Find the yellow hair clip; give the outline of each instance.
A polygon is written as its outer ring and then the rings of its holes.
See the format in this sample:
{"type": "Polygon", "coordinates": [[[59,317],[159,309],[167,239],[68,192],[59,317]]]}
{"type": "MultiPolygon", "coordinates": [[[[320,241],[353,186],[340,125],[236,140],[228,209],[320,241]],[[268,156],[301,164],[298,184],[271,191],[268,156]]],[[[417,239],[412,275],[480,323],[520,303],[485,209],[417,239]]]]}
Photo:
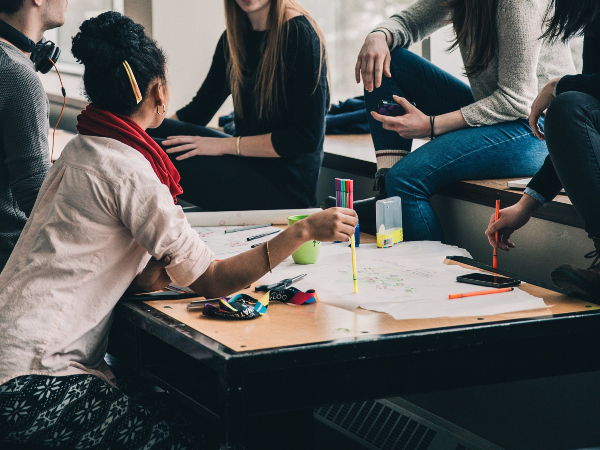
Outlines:
{"type": "Polygon", "coordinates": [[[126,59],[123,63],[124,66],[127,74],[131,83],[137,103],[138,105],[142,100],[143,98],[135,77],[131,68],[126,59]]]}

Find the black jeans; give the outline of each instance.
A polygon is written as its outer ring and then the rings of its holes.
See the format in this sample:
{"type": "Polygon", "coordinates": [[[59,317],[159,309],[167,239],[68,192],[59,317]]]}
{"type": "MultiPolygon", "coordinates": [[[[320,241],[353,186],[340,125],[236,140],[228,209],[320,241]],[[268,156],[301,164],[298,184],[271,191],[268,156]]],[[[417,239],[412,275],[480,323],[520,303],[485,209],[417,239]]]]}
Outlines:
{"type": "Polygon", "coordinates": [[[584,223],[584,227],[590,238],[600,238],[600,101],[590,95],[578,92],[567,92],[558,96],[551,104],[547,112],[545,123],[545,133],[547,145],[552,162],[560,180],[574,207],[584,223]]]}
{"type": "MultiPolygon", "coordinates": [[[[219,156],[197,156],[181,161],[174,159],[181,154],[169,154],[171,159],[181,176],[180,184],[184,191],[180,198],[204,209],[214,211],[263,210],[297,208],[302,208],[306,206],[299,204],[297,200],[287,195],[284,191],[269,180],[266,174],[256,169],[255,165],[250,165],[247,158],[229,155],[219,156]]],[[[201,126],[179,121],[166,119],[161,126],[147,131],[161,146],[163,140],[170,136],[182,135],[223,138],[231,138],[227,134],[201,126]]]]}

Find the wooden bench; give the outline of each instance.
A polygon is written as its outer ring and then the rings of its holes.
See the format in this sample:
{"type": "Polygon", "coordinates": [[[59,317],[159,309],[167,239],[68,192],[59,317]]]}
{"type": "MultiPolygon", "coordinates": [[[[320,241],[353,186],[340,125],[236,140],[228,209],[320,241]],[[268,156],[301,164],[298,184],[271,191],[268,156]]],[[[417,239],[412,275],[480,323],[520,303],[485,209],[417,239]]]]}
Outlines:
{"type": "MultiPolygon", "coordinates": [[[[364,177],[372,178],[377,169],[375,156],[370,135],[330,135],[325,138],[323,167],[364,177]]],[[[442,195],[487,206],[495,205],[496,194],[500,192],[503,207],[512,205],[519,201],[523,193],[522,190],[508,188],[507,183],[516,179],[497,179],[493,180],[473,180],[463,181],[450,185],[438,193],[442,195]]],[[[583,224],[567,195],[560,194],[544,208],[540,208],[534,213],[534,217],[583,229],[583,224]]],[[[419,146],[428,141],[419,141],[419,146]]]]}
{"type": "MultiPolygon", "coordinates": [[[[329,135],[325,137],[323,167],[331,170],[372,179],[376,171],[376,160],[370,135],[329,135]]],[[[440,194],[446,196],[487,206],[493,206],[497,191],[501,193],[502,206],[508,206],[514,204],[521,198],[522,191],[508,188],[506,183],[512,179],[501,179],[497,180],[475,180],[458,182],[442,190],[440,194]]],[[[534,217],[583,229],[583,224],[566,195],[559,195],[544,208],[540,208],[534,213],[534,217]]],[[[61,128],[75,133],[76,116],[86,106],[86,102],[74,99],[68,99],[64,117],[60,124],[61,128]]],[[[57,116],[62,105],[62,97],[48,94],[51,106],[51,124],[57,116]]],[[[56,142],[55,158],[59,155],[66,142],[70,139],[69,134],[59,130],[56,142]]],[[[415,141],[416,148],[428,141],[415,141]]],[[[333,187],[333,180],[322,180],[323,183],[330,183],[333,187]]]]}

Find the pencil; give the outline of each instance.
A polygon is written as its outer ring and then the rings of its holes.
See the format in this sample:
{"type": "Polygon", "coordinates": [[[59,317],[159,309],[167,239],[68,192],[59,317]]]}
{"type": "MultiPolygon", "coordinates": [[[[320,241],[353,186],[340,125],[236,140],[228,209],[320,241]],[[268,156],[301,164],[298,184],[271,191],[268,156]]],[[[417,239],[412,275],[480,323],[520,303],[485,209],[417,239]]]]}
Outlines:
{"type": "Polygon", "coordinates": [[[455,294],[449,295],[449,299],[457,299],[465,297],[479,296],[483,295],[510,292],[514,290],[514,288],[510,287],[509,288],[493,289],[489,290],[472,292],[468,293],[455,294]]]}
{"type": "MultiPolygon", "coordinates": [[[[497,258],[498,252],[497,250],[499,234],[497,230],[495,233],[496,247],[494,248],[493,255],[493,266],[494,272],[496,272],[498,267],[498,263],[497,258]]],[[[500,203],[500,194],[498,193],[497,195],[495,207],[495,219],[496,223],[499,219],[500,203]]]]}
{"type": "Polygon", "coordinates": [[[277,230],[269,232],[253,236],[247,238],[247,241],[251,241],[260,238],[277,233],[282,230],[277,230]]]}

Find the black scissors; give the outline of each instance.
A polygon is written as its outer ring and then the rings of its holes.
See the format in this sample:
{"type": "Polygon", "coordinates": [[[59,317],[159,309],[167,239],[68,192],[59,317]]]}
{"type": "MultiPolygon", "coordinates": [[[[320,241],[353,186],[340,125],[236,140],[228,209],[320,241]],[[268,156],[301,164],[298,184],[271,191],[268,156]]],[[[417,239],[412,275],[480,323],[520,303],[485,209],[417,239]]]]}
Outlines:
{"type": "Polygon", "coordinates": [[[283,289],[291,286],[294,282],[299,280],[307,276],[307,274],[302,274],[293,278],[285,279],[273,284],[256,286],[255,288],[255,292],[267,292],[273,290],[283,289]]]}

